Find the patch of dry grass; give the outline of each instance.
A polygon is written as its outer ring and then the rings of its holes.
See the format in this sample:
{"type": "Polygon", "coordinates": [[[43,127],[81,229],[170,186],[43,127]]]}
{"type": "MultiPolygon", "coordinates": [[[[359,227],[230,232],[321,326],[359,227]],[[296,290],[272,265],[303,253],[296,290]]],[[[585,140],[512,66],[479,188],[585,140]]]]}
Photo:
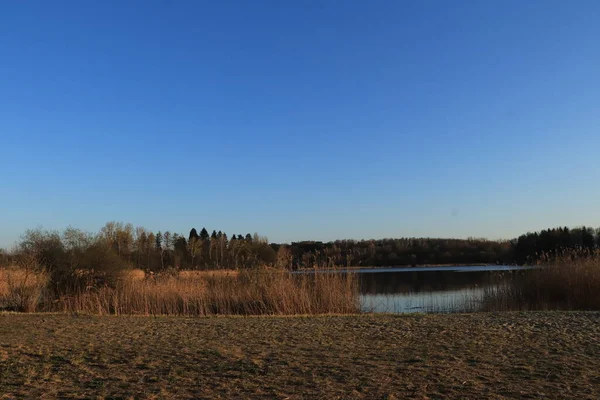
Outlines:
{"type": "Polygon", "coordinates": [[[8,398],[99,398],[173,399],[186,398],[209,399],[253,398],[260,399],[405,399],[494,399],[517,398],[600,399],[600,312],[537,312],[532,313],[491,313],[399,316],[381,315],[305,317],[199,318],[163,317],[75,317],[62,314],[0,314],[0,392],[8,398]]]}
{"type": "Polygon", "coordinates": [[[179,272],[179,276],[183,278],[192,278],[197,277],[201,278],[206,277],[235,277],[239,275],[239,270],[225,269],[220,270],[205,270],[201,271],[189,270],[179,272]]]}
{"type": "Polygon", "coordinates": [[[120,278],[125,280],[136,281],[144,280],[146,278],[146,274],[143,270],[139,269],[131,269],[123,271],[122,270],[121,274],[120,278]]]}
{"type": "Polygon", "coordinates": [[[44,295],[44,291],[48,283],[49,279],[47,274],[43,272],[36,272],[30,269],[14,267],[8,267],[6,268],[0,268],[0,309],[6,309],[15,311],[32,312],[37,310],[41,303],[44,295]]]}

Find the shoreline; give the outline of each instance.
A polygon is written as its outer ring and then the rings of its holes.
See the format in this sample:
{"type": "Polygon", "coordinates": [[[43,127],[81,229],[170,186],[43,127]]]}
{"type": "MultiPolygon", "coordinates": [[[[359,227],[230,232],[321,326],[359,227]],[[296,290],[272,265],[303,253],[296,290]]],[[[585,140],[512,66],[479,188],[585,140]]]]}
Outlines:
{"type": "Polygon", "coordinates": [[[526,267],[521,265],[496,264],[474,263],[456,263],[454,264],[427,264],[409,265],[387,266],[361,266],[339,267],[308,268],[301,268],[293,271],[303,271],[326,270],[344,270],[348,271],[363,270],[390,269],[406,269],[429,268],[463,267],[526,267]]]}

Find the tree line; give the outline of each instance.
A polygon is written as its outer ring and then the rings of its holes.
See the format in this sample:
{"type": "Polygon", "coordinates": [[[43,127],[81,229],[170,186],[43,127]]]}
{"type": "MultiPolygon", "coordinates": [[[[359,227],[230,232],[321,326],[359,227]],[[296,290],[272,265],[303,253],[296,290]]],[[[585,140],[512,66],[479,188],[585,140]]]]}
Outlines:
{"type": "Polygon", "coordinates": [[[264,264],[273,265],[276,261],[276,252],[269,244],[267,238],[254,234],[238,235],[232,234],[230,238],[226,233],[214,230],[210,235],[205,227],[199,233],[192,228],[187,238],[180,234],[164,231],[152,232],[140,227],[135,228],[130,224],[125,224],[118,222],[109,222],[100,231],[99,236],[104,239],[112,249],[130,265],[140,269],[151,271],[158,271],[172,268],[194,270],[200,269],[249,268],[264,264]]]}
{"type": "MultiPolygon", "coordinates": [[[[210,233],[205,227],[199,231],[192,229],[187,236],[169,231],[152,232],[144,228],[118,222],[108,222],[95,235],[69,227],[63,232],[32,230],[26,232],[16,250],[37,255],[39,260],[48,266],[68,264],[74,266],[82,263],[87,266],[124,265],[154,272],[172,269],[198,270],[203,269],[231,269],[252,268],[262,265],[291,269],[319,267],[323,268],[357,266],[369,266],[373,267],[448,264],[523,264],[532,263],[543,254],[552,255],[559,251],[577,248],[591,250],[600,247],[600,230],[584,227],[571,229],[564,227],[524,234],[514,240],[490,240],[478,238],[460,239],[428,238],[410,238],[367,240],[305,241],[288,244],[269,243],[268,239],[257,234],[229,234],[214,230],[210,233]]],[[[0,264],[8,264],[11,253],[0,250],[0,264]]]]}
{"type": "Polygon", "coordinates": [[[489,240],[481,238],[456,239],[434,238],[409,238],[370,240],[341,240],[330,242],[322,242],[308,241],[292,243],[289,247],[293,266],[315,265],[320,266],[406,266],[448,264],[532,264],[542,257],[552,257],[558,253],[577,249],[590,252],[600,247],[600,229],[584,227],[572,228],[562,227],[527,233],[511,240],[489,240]]]}
{"type": "Polygon", "coordinates": [[[554,228],[526,234],[522,235],[511,243],[513,252],[512,257],[515,263],[520,264],[530,263],[543,256],[547,256],[551,257],[556,255],[560,252],[577,249],[591,252],[600,247],[600,229],[595,229],[583,226],[571,229],[564,227],[554,228]]]}

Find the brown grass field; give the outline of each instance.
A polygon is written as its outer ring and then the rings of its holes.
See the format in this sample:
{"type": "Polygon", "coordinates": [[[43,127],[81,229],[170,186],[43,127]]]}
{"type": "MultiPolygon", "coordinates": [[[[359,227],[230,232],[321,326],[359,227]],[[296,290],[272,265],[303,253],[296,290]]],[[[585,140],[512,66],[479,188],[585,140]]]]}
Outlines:
{"type": "Polygon", "coordinates": [[[243,398],[286,399],[318,398],[327,399],[500,399],[509,398],[600,399],[600,312],[508,312],[443,315],[365,315],[305,317],[211,317],[207,318],[100,316],[53,314],[0,314],[0,398],[53,399],[228,399],[243,398]]]}

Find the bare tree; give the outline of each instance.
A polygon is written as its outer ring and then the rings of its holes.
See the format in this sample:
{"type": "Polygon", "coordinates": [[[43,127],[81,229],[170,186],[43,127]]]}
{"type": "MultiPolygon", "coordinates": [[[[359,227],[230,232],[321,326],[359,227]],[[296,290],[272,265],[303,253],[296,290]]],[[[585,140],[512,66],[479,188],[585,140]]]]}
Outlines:
{"type": "Polygon", "coordinates": [[[187,247],[192,259],[192,269],[195,269],[194,261],[198,253],[201,251],[202,247],[202,243],[199,239],[195,237],[191,237],[187,244],[187,247]]]}
{"type": "Polygon", "coordinates": [[[134,233],[134,247],[136,251],[136,268],[140,268],[141,256],[145,249],[147,238],[146,230],[142,227],[136,227],[134,233]]]}
{"type": "MultiPolygon", "coordinates": [[[[161,260],[163,257],[168,261],[170,260],[170,253],[173,242],[172,233],[171,235],[170,231],[167,231],[163,234],[164,244],[161,250],[161,260]],[[166,253],[166,257],[165,257],[164,257],[165,253],[166,253]]],[[[164,268],[164,262],[163,264],[163,270],[164,268]]],[[[166,265],[169,266],[171,265],[166,265]]]]}
{"type": "Polygon", "coordinates": [[[291,251],[289,247],[286,245],[282,245],[278,250],[277,255],[277,259],[276,263],[277,267],[291,269],[293,256],[291,251]]]}
{"type": "Polygon", "coordinates": [[[150,232],[148,235],[147,240],[147,244],[146,248],[147,254],[147,268],[151,270],[152,268],[151,260],[152,248],[156,241],[156,237],[154,233],[150,232]]]}

